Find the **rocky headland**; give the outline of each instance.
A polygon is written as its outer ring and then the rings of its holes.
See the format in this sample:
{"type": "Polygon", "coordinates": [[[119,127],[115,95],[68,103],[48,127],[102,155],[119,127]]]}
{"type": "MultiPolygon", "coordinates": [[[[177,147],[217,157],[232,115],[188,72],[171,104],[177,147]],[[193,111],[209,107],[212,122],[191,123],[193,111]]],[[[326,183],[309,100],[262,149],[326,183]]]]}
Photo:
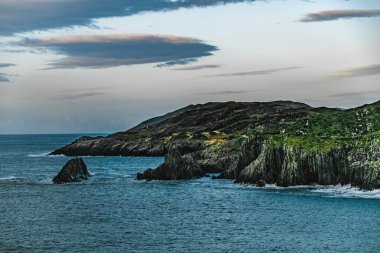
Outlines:
{"type": "Polygon", "coordinates": [[[191,105],[168,114],[145,121],[128,131],[115,133],[105,137],[82,137],[72,143],[51,153],[72,156],[88,155],[129,156],[161,156],[166,155],[165,162],[156,169],[149,169],[137,175],[137,179],[156,180],[175,180],[201,177],[210,172],[221,173],[217,178],[233,179],[237,182],[262,186],[266,183],[275,183],[280,186],[315,184],[327,185],[334,184],[350,184],[365,190],[380,188],[380,102],[350,109],[314,108],[306,104],[288,101],[275,101],[262,103],[232,102],[191,105]]]}

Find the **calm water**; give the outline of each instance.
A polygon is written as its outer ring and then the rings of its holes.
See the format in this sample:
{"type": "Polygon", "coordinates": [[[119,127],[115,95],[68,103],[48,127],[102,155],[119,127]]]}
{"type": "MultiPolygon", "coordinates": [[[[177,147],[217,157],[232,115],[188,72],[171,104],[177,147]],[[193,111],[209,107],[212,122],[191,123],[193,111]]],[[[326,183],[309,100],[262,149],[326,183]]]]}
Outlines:
{"type": "Polygon", "coordinates": [[[162,158],[111,157],[84,157],[93,177],[80,183],[61,185],[54,185],[50,182],[69,158],[62,156],[43,156],[48,152],[73,140],[79,135],[19,135],[15,136],[0,136],[0,252],[218,252],[380,252],[380,191],[362,192],[345,187],[300,187],[281,189],[273,186],[264,189],[235,185],[230,180],[213,180],[206,178],[176,182],[141,182],[134,180],[135,173],[149,167],[154,167],[162,163],[162,158]]]}

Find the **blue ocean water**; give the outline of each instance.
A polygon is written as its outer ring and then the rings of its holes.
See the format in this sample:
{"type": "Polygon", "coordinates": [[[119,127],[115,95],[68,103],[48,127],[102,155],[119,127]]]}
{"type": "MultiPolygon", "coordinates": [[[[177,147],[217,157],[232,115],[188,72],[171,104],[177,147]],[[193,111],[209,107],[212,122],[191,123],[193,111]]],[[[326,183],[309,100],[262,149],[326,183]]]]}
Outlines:
{"type": "Polygon", "coordinates": [[[270,186],[265,188],[237,185],[229,180],[214,180],[207,178],[192,180],[165,182],[144,182],[135,180],[135,174],[147,168],[159,165],[164,158],[112,157],[83,157],[92,175],[89,180],[74,184],[54,185],[50,181],[70,158],[62,156],[45,156],[51,151],[76,139],[80,135],[0,135],[0,252],[380,252],[380,191],[362,192],[352,188],[328,186],[281,188],[270,186]]]}

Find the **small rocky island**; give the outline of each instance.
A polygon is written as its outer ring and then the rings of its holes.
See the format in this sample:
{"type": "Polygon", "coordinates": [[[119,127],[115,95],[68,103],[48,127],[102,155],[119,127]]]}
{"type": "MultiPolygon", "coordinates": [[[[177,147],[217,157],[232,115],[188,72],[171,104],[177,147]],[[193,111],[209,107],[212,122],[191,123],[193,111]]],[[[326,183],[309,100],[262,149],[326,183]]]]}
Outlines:
{"type": "Polygon", "coordinates": [[[74,182],[80,182],[80,181],[88,179],[91,175],[88,171],[87,167],[82,158],[76,158],[68,161],[61,170],[58,174],[58,175],[53,178],[53,183],[56,184],[60,184],[74,182]]]}
{"type": "Polygon", "coordinates": [[[129,156],[161,156],[166,155],[165,162],[156,169],[149,169],[137,175],[137,179],[156,180],[171,180],[197,178],[211,172],[220,173],[217,178],[233,179],[237,182],[262,186],[266,183],[275,183],[279,186],[318,184],[325,185],[350,184],[365,190],[380,188],[380,102],[345,110],[321,107],[317,108],[301,103],[286,101],[277,101],[273,102],[231,102],[191,105],[165,115],[147,120],[127,131],[113,134],[106,137],[82,137],[70,144],[51,153],[72,156],[88,155],[129,156]]]}

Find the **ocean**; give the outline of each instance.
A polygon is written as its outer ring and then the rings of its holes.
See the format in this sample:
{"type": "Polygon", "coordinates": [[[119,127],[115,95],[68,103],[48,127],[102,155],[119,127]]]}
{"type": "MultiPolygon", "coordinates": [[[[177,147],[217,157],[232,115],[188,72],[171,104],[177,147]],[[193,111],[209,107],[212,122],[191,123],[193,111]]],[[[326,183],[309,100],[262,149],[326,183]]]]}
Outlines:
{"type": "Polygon", "coordinates": [[[0,135],[0,252],[275,252],[380,252],[380,190],[364,192],[348,186],[305,186],[282,188],[273,185],[263,188],[235,184],[230,180],[213,180],[208,177],[192,180],[162,182],[154,181],[147,182],[134,180],[136,173],[157,166],[164,161],[162,157],[83,157],[92,177],[79,183],[52,185],[51,180],[70,158],[63,156],[46,156],[51,151],[68,143],[83,135],[0,135]]]}

